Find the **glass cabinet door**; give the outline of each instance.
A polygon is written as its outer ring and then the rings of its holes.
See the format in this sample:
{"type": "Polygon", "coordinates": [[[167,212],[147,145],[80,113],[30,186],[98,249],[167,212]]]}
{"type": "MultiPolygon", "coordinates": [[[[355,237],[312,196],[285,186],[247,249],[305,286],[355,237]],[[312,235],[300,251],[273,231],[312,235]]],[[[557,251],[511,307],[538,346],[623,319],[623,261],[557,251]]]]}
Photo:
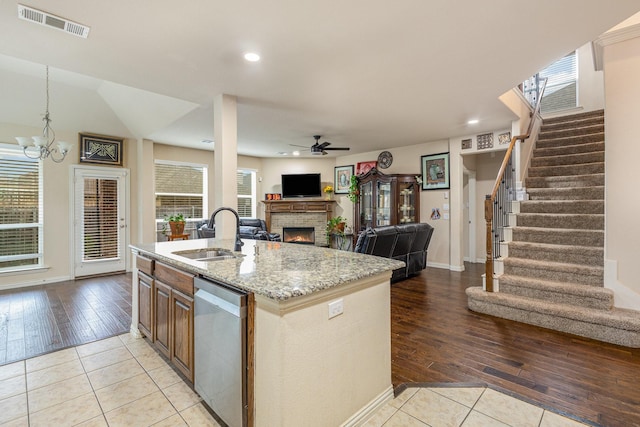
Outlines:
{"type": "Polygon", "coordinates": [[[376,222],[376,226],[390,225],[391,215],[391,183],[387,182],[383,182],[377,181],[377,203],[376,222]]]}
{"type": "Polygon", "coordinates": [[[360,213],[360,226],[362,230],[368,227],[374,227],[373,222],[373,182],[366,182],[360,186],[360,198],[361,196],[360,205],[361,208],[360,213]]]}
{"type": "Polygon", "coordinates": [[[417,196],[420,196],[417,193],[416,184],[411,183],[398,182],[399,200],[398,223],[412,223],[416,222],[416,205],[415,201],[417,196]]]}

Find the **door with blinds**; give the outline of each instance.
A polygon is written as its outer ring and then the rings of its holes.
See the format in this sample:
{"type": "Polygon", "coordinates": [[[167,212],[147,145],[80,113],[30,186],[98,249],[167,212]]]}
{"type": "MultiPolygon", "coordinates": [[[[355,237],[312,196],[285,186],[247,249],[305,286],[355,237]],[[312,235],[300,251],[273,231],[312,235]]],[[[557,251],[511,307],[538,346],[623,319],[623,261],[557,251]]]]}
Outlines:
{"type": "Polygon", "coordinates": [[[126,183],[127,171],[98,168],[77,168],[74,172],[74,223],[75,245],[75,277],[110,273],[125,270],[126,266],[126,238],[127,222],[125,205],[126,183]]]}

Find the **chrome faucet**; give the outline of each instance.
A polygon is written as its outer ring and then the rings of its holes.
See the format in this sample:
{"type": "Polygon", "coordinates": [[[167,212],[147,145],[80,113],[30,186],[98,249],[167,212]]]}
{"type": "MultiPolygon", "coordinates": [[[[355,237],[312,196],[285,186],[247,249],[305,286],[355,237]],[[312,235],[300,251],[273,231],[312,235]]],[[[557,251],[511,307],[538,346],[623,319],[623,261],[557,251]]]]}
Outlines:
{"type": "Polygon", "coordinates": [[[231,212],[235,215],[236,219],[236,233],[234,251],[241,251],[241,247],[245,244],[240,240],[240,233],[239,228],[240,218],[238,214],[234,209],[227,207],[222,207],[215,210],[212,215],[210,221],[210,227],[215,227],[215,216],[221,211],[226,210],[231,212]]]}

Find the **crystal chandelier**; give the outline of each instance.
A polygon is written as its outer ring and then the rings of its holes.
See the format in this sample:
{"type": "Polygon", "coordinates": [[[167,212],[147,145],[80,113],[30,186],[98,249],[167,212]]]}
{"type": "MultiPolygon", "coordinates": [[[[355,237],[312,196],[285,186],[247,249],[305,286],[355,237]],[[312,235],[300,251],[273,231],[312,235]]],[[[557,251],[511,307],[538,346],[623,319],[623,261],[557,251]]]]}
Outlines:
{"type": "Polygon", "coordinates": [[[59,163],[63,161],[71,148],[72,144],[62,141],[58,141],[55,147],[53,145],[55,141],[55,133],[50,124],[51,121],[49,111],[49,69],[46,65],[46,108],[43,120],[45,123],[42,136],[24,137],[15,137],[22,149],[26,157],[34,159],[45,159],[49,157],[55,162],[59,163]],[[37,150],[27,150],[34,145],[37,150]]]}

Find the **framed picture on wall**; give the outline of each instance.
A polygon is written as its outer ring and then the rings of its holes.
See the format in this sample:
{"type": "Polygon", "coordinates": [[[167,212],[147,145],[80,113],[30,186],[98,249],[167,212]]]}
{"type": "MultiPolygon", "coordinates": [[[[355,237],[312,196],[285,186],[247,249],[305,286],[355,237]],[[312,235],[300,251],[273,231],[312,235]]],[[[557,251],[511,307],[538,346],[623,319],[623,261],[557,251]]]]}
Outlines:
{"type": "Polygon", "coordinates": [[[117,166],[123,166],[123,161],[122,153],[124,138],[115,137],[109,136],[79,133],[80,153],[80,163],[90,163],[117,166]]]}
{"type": "Polygon", "coordinates": [[[351,178],[354,172],[354,165],[349,165],[347,166],[340,166],[334,168],[334,189],[336,194],[348,194],[349,192],[351,178]]]}
{"type": "Polygon", "coordinates": [[[449,176],[449,152],[443,153],[421,156],[422,176],[422,190],[450,189],[449,176]]]}

